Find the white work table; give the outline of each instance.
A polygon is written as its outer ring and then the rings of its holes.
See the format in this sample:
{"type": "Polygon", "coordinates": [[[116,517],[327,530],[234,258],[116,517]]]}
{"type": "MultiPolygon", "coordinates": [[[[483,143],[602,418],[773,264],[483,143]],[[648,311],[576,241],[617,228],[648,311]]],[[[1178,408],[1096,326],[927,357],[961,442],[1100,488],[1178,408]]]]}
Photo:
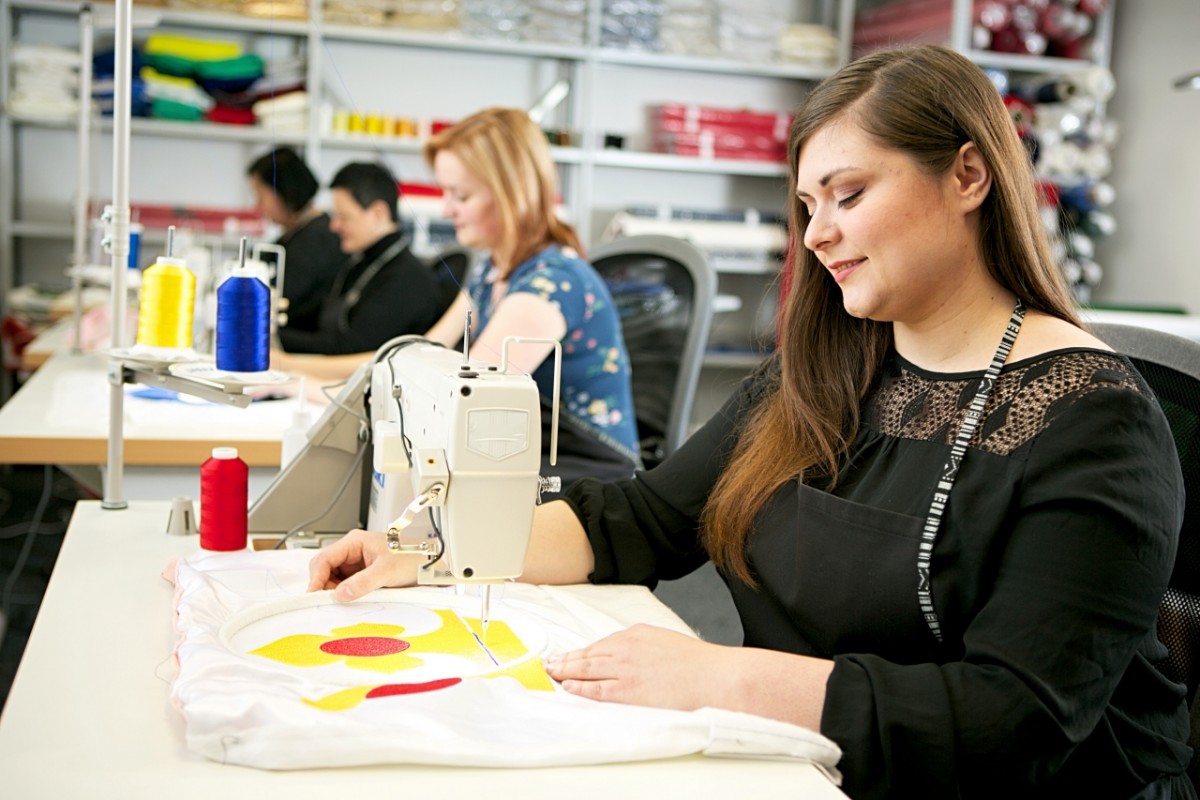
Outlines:
{"type": "MultiPolygon", "coordinates": [[[[570,798],[757,797],[846,798],[818,769],[808,764],[782,761],[694,757],[593,766],[509,770],[453,767],[389,766],[272,772],[211,762],[185,747],[182,717],[167,701],[175,635],[172,628],[173,587],[159,575],[169,560],[196,552],[197,538],[165,535],[168,502],[133,503],[124,511],[106,511],[93,501],[78,504],[0,722],[0,782],[6,796],[28,798],[114,797],[130,800],[241,798],[260,797],[325,800],[340,796],[394,796],[570,798]]],[[[648,605],[636,608],[605,608],[606,612],[623,621],[654,621],[656,613],[670,613],[648,605]]],[[[584,598],[603,598],[607,587],[570,587],[584,598]]]]}
{"type": "MultiPolygon", "coordinates": [[[[198,498],[199,468],[217,446],[236,446],[240,456],[251,468],[251,491],[256,494],[279,470],[282,433],[290,424],[297,401],[293,399],[253,402],[246,408],[180,400],[150,400],[126,394],[124,406],[125,499],[167,499],[180,494],[198,498]]],[[[0,409],[0,464],[46,464],[95,468],[107,465],[109,390],[106,355],[58,353],[52,356],[0,409]]],[[[80,480],[95,483],[85,475],[80,480]]]]}

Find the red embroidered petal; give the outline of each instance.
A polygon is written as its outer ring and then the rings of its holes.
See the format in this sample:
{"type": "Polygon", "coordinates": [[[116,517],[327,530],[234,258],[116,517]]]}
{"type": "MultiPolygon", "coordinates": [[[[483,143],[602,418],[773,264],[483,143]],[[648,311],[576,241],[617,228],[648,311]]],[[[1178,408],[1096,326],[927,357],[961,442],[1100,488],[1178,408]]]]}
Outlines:
{"type": "Polygon", "coordinates": [[[391,655],[405,651],[410,647],[409,642],[399,639],[384,637],[352,637],[328,641],[320,645],[320,651],[331,655],[361,657],[374,657],[391,655]]]}

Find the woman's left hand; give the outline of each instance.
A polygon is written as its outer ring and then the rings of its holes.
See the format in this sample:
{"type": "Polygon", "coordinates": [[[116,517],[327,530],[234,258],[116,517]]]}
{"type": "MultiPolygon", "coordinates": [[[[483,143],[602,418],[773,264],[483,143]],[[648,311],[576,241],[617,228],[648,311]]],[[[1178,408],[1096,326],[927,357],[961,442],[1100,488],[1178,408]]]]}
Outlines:
{"type": "Polygon", "coordinates": [[[546,672],[568,692],[591,699],[637,705],[692,710],[707,706],[730,706],[721,700],[730,674],[721,663],[734,655],[737,649],[705,642],[671,630],[644,624],[638,624],[600,640],[582,649],[545,659],[546,672]]]}

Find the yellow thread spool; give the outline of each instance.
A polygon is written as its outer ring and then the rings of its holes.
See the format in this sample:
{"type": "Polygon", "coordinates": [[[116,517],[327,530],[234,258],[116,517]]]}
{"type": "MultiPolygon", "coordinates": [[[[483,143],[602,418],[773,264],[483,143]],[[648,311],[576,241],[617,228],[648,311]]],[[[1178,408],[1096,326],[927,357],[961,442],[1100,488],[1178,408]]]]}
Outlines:
{"type": "Polygon", "coordinates": [[[154,264],[144,272],[140,298],[137,340],[137,345],[170,348],[192,348],[192,343],[196,278],[182,259],[159,257],[154,264]]]}

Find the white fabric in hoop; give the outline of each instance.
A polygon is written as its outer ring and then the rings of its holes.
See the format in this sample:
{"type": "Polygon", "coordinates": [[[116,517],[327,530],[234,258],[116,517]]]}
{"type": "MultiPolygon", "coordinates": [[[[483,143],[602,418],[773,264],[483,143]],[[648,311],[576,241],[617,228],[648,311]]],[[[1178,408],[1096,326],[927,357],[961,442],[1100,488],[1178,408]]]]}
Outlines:
{"type": "Polygon", "coordinates": [[[838,746],[810,729],[751,715],[707,708],[689,712],[596,702],[568,694],[547,678],[540,655],[577,648],[625,627],[605,610],[691,634],[686,625],[641,587],[552,587],[508,584],[493,590],[492,618],[485,641],[491,654],[473,655],[465,637],[478,632],[479,598],[472,590],[426,587],[375,592],[351,604],[338,604],[329,593],[305,593],[310,550],[198,554],[169,566],[165,574],[176,584],[177,673],[170,697],[185,719],[187,745],[212,760],[267,769],[294,769],[394,763],[496,767],[537,767],[647,760],[696,754],[811,761],[837,781],[838,746]]]}

